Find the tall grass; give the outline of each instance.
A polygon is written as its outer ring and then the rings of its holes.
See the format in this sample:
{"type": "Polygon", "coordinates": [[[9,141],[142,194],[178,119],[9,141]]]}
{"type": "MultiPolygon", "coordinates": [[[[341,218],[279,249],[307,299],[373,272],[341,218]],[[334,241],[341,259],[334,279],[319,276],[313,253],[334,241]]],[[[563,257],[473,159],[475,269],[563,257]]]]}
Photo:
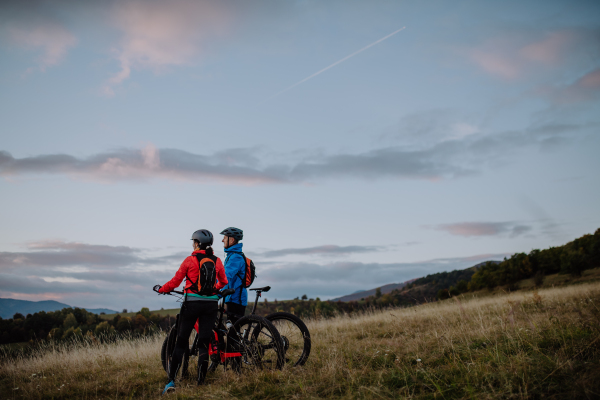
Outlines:
{"type": "MultiPolygon", "coordinates": [[[[196,387],[193,380],[179,382],[175,397],[279,399],[284,398],[496,398],[600,398],[600,282],[531,292],[521,292],[491,297],[461,297],[416,307],[367,312],[358,316],[339,316],[333,319],[306,321],[313,339],[311,356],[304,367],[274,372],[256,371],[240,377],[230,371],[219,370],[209,376],[207,386],[196,387]]],[[[0,369],[0,398],[140,398],[157,397],[167,380],[160,363],[159,351],[163,335],[107,344],[81,343],[69,346],[56,346],[39,350],[35,355],[18,359],[2,359],[0,369]]]]}

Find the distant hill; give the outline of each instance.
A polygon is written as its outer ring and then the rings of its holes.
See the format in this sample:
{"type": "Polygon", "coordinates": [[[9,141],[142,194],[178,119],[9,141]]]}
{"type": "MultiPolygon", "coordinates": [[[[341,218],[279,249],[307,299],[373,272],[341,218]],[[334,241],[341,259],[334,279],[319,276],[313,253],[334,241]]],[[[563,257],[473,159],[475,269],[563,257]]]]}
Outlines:
{"type": "MultiPolygon", "coordinates": [[[[0,298],[0,316],[4,319],[12,318],[15,313],[20,313],[24,315],[31,314],[42,311],[48,312],[61,310],[64,308],[73,308],[72,306],[52,300],[40,301],[35,302],[35,301],[20,300],[7,298],[0,298]]],[[[87,311],[98,314],[102,312],[109,313],[116,313],[116,311],[108,309],[86,309],[87,311]]]]}
{"type": "MultiPolygon", "coordinates": [[[[449,272],[443,272],[431,274],[420,278],[414,279],[401,283],[395,283],[384,285],[380,287],[382,295],[391,294],[403,303],[415,301],[416,303],[435,300],[439,290],[455,285],[462,280],[468,282],[477,269],[489,262],[487,261],[462,270],[456,270],[449,272]],[[407,291],[402,289],[410,289],[407,291]]],[[[329,301],[340,301],[344,302],[365,300],[370,296],[375,296],[377,287],[373,289],[355,292],[351,294],[332,299],[329,301]]],[[[500,261],[489,261],[491,263],[499,265],[500,261]]]]}
{"type": "MultiPolygon", "coordinates": [[[[329,301],[341,301],[343,302],[360,300],[362,298],[366,298],[370,296],[375,296],[377,287],[369,290],[358,291],[351,294],[332,299],[329,301]]],[[[393,290],[400,289],[412,282],[416,280],[414,279],[401,283],[395,283],[384,285],[380,287],[382,294],[386,294],[392,292],[393,290]]]]}

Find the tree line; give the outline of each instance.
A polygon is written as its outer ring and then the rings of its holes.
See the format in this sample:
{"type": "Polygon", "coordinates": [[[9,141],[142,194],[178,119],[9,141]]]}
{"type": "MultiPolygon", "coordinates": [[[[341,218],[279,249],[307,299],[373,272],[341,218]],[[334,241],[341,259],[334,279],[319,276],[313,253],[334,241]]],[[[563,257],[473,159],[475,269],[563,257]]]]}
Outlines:
{"type": "Polygon", "coordinates": [[[48,340],[61,341],[78,338],[86,338],[96,340],[105,340],[118,337],[120,335],[139,336],[148,335],[160,329],[167,329],[174,322],[174,317],[162,316],[157,313],[150,313],[149,308],[142,308],[134,317],[125,317],[118,314],[110,320],[104,320],[98,315],[79,308],[65,308],[59,311],[49,312],[42,311],[24,316],[18,312],[10,319],[0,319],[0,344],[23,342],[32,342],[48,340]]]}
{"type": "Polygon", "coordinates": [[[469,281],[460,283],[455,286],[449,286],[438,294],[438,298],[442,299],[457,295],[461,293],[487,288],[492,289],[496,287],[504,287],[515,290],[517,281],[533,278],[536,286],[542,285],[546,275],[559,273],[579,278],[585,270],[600,267],[600,229],[597,229],[594,234],[587,234],[564,245],[543,250],[535,249],[528,253],[517,253],[499,263],[486,263],[478,268],[469,281]]]}

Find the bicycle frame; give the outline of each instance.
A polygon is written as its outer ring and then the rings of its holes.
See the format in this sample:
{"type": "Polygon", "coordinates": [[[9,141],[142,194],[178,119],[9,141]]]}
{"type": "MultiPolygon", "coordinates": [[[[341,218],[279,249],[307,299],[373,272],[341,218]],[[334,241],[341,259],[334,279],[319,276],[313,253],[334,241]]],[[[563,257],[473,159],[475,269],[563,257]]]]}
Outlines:
{"type": "MultiPolygon", "coordinates": [[[[223,349],[224,339],[228,332],[228,331],[223,322],[223,315],[227,313],[224,309],[224,296],[219,302],[220,305],[218,311],[217,318],[215,322],[215,327],[213,328],[214,340],[211,339],[211,342],[208,349],[209,356],[212,361],[217,361],[224,363],[229,358],[238,357],[242,357],[242,352],[228,352],[223,349]]],[[[192,355],[197,355],[198,351],[198,336],[196,335],[189,354],[192,355]]],[[[179,314],[177,314],[175,323],[176,329],[179,329],[179,314]]],[[[175,291],[171,292],[181,295],[184,295],[183,291],[175,291]]],[[[196,322],[195,328],[198,333],[199,329],[198,322],[196,322]]]]}
{"type": "MultiPolygon", "coordinates": [[[[223,322],[223,315],[226,313],[224,309],[224,298],[220,300],[221,305],[219,307],[216,321],[216,325],[213,331],[214,337],[214,341],[211,340],[208,351],[211,360],[223,363],[229,358],[242,356],[241,352],[228,352],[223,349],[224,337],[227,336],[228,331],[223,322]],[[213,359],[217,356],[217,360],[213,359]]],[[[190,353],[195,355],[198,351],[198,336],[196,336],[193,343],[190,353]]],[[[195,329],[198,333],[198,324],[196,321],[195,329]]]]}

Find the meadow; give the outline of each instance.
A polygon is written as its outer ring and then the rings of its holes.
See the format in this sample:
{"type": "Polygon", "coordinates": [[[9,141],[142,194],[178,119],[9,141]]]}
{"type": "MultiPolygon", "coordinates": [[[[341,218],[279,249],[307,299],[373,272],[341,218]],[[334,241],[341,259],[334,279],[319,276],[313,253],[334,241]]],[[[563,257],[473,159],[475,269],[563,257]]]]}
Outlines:
{"type": "MultiPolygon", "coordinates": [[[[311,355],[305,367],[274,371],[254,371],[244,376],[220,369],[209,376],[207,386],[197,387],[192,380],[179,382],[177,392],[168,398],[246,399],[327,398],[357,399],[364,398],[456,399],[536,398],[599,398],[600,391],[600,282],[562,287],[486,295],[466,294],[446,300],[408,308],[393,308],[307,321],[313,340],[311,355]]],[[[0,397],[41,399],[76,398],[157,398],[167,379],[161,367],[159,353],[164,332],[152,336],[112,343],[76,342],[46,345],[33,356],[0,360],[0,397]]]]}

